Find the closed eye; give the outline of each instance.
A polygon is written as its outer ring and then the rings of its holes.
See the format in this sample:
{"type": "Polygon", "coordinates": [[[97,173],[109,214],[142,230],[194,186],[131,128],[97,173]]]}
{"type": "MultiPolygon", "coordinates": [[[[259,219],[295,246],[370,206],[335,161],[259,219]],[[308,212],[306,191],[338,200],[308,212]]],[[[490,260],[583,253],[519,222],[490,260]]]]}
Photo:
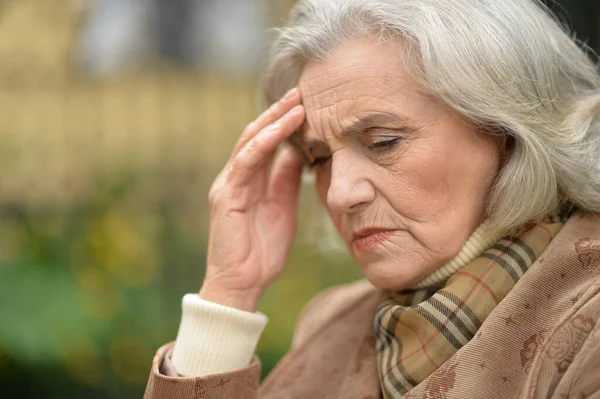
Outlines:
{"type": "Polygon", "coordinates": [[[375,150],[384,148],[388,147],[392,147],[397,144],[400,140],[400,138],[393,138],[393,139],[381,141],[374,143],[368,147],[371,150],[375,150]]]}
{"type": "Polygon", "coordinates": [[[310,163],[310,167],[315,167],[315,166],[327,163],[331,158],[331,156],[324,156],[322,157],[317,157],[310,163]]]}

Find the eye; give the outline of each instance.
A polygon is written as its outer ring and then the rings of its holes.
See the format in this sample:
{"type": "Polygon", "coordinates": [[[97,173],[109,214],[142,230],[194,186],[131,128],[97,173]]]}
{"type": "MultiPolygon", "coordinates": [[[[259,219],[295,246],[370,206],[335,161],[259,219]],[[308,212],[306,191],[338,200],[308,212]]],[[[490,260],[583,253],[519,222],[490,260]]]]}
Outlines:
{"type": "Polygon", "coordinates": [[[316,157],[310,164],[310,168],[327,163],[330,160],[331,156],[324,156],[320,157],[316,157]]]}
{"type": "Polygon", "coordinates": [[[372,150],[382,149],[395,146],[400,140],[400,138],[396,137],[397,138],[388,139],[375,142],[368,147],[371,151],[372,150]]]}

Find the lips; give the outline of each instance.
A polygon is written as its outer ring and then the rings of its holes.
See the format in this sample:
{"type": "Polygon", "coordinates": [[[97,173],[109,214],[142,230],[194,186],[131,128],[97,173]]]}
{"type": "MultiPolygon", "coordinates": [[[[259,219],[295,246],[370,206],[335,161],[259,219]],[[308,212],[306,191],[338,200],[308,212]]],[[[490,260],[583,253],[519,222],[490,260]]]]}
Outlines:
{"type": "Polygon", "coordinates": [[[365,228],[353,233],[352,238],[352,243],[355,248],[361,251],[370,251],[375,249],[379,245],[394,235],[395,230],[391,229],[375,228],[365,228]]]}

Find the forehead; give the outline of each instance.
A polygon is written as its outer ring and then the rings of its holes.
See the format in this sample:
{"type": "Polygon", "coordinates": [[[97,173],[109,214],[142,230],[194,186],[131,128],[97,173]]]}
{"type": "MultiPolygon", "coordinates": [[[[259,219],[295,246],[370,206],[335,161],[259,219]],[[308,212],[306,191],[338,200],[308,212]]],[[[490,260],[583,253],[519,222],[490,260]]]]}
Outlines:
{"type": "Polygon", "coordinates": [[[301,130],[304,136],[321,136],[327,131],[335,133],[340,131],[343,125],[371,113],[391,113],[403,117],[413,111],[419,96],[414,86],[403,69],[401,59],[402,50],[397,46],[389,44],[379,44],[367,39],[352,41],[344,45],[336,52],[324,60],[309,62],[304,69],[299,84],[306,110],[306,121],[301,130]]]}

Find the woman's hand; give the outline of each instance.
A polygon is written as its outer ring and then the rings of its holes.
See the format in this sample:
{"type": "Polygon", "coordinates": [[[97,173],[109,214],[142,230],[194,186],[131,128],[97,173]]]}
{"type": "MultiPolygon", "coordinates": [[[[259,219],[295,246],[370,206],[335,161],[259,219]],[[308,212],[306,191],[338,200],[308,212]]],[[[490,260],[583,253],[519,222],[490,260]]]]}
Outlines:
{"type": "Polygon", "coordinates": [[[297,224],[298,199],[302,166],[302,159],[293,148],[285,148],[274,161],[275,152],[279,144],[286,140],[303,122],[305,113],[298,90],[295,88],[246,127],[236,145],[231,157],[213,184],[209,193],[210,215],[210,227],[206,276],[199,296],[206,300],[252,312],[256,310],[260,298],[266,289],[282,273],[293,239],[297,224]]]}

